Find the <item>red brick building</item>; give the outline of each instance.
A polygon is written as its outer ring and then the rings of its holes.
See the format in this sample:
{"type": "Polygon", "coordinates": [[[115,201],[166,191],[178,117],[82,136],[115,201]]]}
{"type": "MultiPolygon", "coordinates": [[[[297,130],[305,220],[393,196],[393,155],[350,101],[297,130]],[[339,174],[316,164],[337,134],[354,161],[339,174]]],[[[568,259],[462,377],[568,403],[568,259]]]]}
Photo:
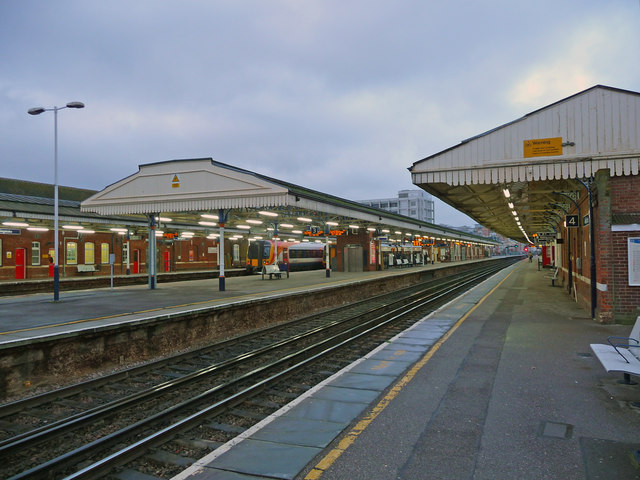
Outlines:
{"type": "Polygon", "coordinates": [[[598,85],[549,105],[417,162],[411,168],[413,182],[486,226],[508,238],[542,248],[544,265],[558,269],[558,282],[598,321],[633,323],[640,311],[640,93],[598,85]]]}

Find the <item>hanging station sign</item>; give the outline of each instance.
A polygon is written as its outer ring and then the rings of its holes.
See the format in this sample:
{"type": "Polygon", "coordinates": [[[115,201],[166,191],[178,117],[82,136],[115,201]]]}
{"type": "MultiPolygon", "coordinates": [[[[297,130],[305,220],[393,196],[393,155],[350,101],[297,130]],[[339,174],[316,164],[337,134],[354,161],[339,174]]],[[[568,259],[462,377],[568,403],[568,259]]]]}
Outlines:
{"type": "Polygon", "coordinates": [[[565,215],[565,224],[567,228],[572,228],[579,227],[580,225],[580,216],[576,214],[567,214],[569,215],[565,215]]]}
{"type": "Polygon", "coordinates": [[[304,232],[304,236],[315,237],[324,236],[327,234],[330,236],[340,236],[345,235],[349,232],[345,229],[330,230],[326,233],[321,229],[317,227],[312,227],[311,229],[304,232]]]}

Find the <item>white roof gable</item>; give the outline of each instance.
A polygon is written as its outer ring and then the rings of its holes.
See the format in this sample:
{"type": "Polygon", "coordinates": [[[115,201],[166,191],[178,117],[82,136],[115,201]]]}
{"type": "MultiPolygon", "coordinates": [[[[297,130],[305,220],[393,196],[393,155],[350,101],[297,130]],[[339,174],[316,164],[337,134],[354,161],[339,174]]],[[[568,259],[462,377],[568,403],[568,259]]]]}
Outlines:
{"type": "Polygon", "coordinates": [[[177,212],[198,211],[246,207],[269,207],[286,205],[288,190],[281,186],[267,181],[244,171],[218,166],[209,158],[189,160],[177,160],[141,165],[138,172],[108,187],[82,202],[81,209],[106,215],[123,214],[140,214],[164,212],[177,212]]]}
{"type": "Polygon", "coordinates": [[[414,184],[445,183],[451,185],[494,184],[506,182],[531,181],[591,177],[598,169],[611,168],[611,175],[638,175],[640,152],[640,94],[604,86],[596,86],[538,110],[512,122],[462,142],[458,145],[414,163],[411,169],[414,184]],[[555,139],[561,147],[551,155],[526,156],[524,149],[525,141],[555,139]]]}

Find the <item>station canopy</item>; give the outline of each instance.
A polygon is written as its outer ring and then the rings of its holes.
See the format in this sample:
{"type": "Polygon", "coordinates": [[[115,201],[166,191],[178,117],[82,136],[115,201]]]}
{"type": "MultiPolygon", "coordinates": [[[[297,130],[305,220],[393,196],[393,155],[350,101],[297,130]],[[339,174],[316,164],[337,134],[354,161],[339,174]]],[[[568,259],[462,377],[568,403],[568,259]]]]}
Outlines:
{"type": "Polygon", "coordinates": [[[406,241],[416,237],[428,237],[436,239],[491,245],[496,243],[490,239],[431,224],[319,192],[206,158],[167,161],[140,165],[138,172],[111,185],[93,195],[81,203],[81,210],[107,216],[140,215],[159,219],[159,229],[188,229],[194,233],[215,234],[222,221],[226,232],[240,233],[259,238],[272,238],[275,227],[281,240],[300,240],[304,237],[336,236],[359,228],[375,230],[380,237],[387,237],[392,241],[406,241]],[[220,213],[229,217],[220,219],[220,213]]]}
{"type": "Polygon", "coordinates": [[[638,175],[640,154],[640,93],[598,85],[528,114],[521,118],[466,140],[457,145],[416,162],[409,168],[413,183],[471,217],[479,223],[509,238],[522,242],[530,242],[536,233],[553,233],[563,216],[589,185],[589,180],[598,170],[609,169],[611,176],[638,175]]]}

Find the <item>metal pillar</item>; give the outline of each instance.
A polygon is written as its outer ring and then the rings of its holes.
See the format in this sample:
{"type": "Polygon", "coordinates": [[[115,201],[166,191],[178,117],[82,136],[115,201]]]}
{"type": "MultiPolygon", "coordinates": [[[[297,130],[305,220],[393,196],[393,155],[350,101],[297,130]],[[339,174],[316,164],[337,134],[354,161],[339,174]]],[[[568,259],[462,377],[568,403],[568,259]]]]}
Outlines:
{"type": "Polygon", "coordinates": [[[148,249],[148,263],[149,261],[148,270],[148,283],[149,289],[155,289],[156,285],[156,218],[159,214],[152,214],[148,216],[149,220],[148,241],[149,246],[148,249]]]}
{"type": "MultiPolygon", "coordinates": [[[[572,272],[571,251],[571,242],[570,233],[571,227],[566,226],[569,245],[568,249],[569,265],[568,269],[569,271],[569,292],[571,295],[573,284],[572,272]]],[[[578,216],[579,224],[581,220],[580,208],[578,204],[571,196],[566,194],[562,192],[555,192],[554,190],[553,194],[561,195],[569,199],[573,203],[576,208],[578,216]]],[[[580,245],[578,245],[578,251],[580,251],[580,245]]],[[[580,226],[577,227],[580,228],[580,226]]],[[[577,293],[576,296],[577,299],[577,293]]]]}
{"type": "Polygon", "coordinates": [[[324,229],[325,237],[326,241],[325,244],[326,258],[325,262],[326,270],[326,278],[330,278],[331,274],[330,263],[330,251],[329,236],[330,232],[329,225],[325,224],[324,229]]]}
{"type": "Polygon", "coordinates": [[[224,270],[225,266],[224,238],[224,228],[227,221],[230,210],[219,209],[219,224],[220,228],[219,247],[219,291],[225,291],[225,274],[224,270]]]}
{"type": "Polygon", "coordinates": [[[595,312],[597,305],[597,293],[596,270],[595,247],[595,234],[594,229],[593,206],[591,187],[593,178],[589,178],[588,184],[579,179],[579,181],[585,188],[587,190],[589,206],[590,257],[590,282],[591,304],[591,313],[592,319],[595,319],[595,312]]]}

